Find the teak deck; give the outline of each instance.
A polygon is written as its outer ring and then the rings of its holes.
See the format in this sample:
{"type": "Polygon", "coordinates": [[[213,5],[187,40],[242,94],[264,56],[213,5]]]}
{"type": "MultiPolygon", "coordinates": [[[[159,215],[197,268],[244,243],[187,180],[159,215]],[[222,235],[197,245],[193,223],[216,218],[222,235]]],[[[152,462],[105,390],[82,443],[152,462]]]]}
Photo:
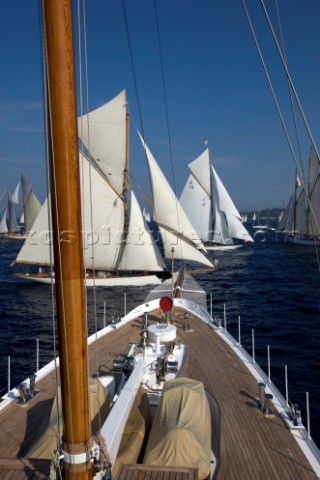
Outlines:
{"type": "MultiPolygon", "coordinates": [[[[246,367],[218,334],[203,322],[190,315],[191,331],[182,330],[183,322],[181,312],[176,308],[174,316],[174,321],[177,327],[177,341],[187,345],[187,353],[181,374],[202,381],[206,389],[212,393],[219,403],[221,411],[221,439],[219,479],[274,480],[300,480],[317,478],[307,460],[286,425],[277,413],[269,417],[263,416],[258,406],[258,385],[246,367]]],[[[24,457],[37,432],[44,410],[49,411],[55,388],[55,373],[36,384],[37,395],[25,405],[15,402],[0,413],[0,479],[11,480],[46,478],[43,474],[48,473],[48,462],[17,460],[17,457],[24,457]],[[26,430],[30,433],[26,439],[26,430]]],[[[111,332],[89,348],[89,363],[91,375],[98,374],[108,374],[114,358],[122,358],[127,354],[130,343],[139,341],[143,324],[141,320],[135,320],[111,332]]],[[[140,465],[134,475],[131,466],[129,471],[133,478],[141,478],[143,468],[140,465]]],[[[154,321],[158,312],[148,316],[149,321],[154,321]]],[[[152,479],[160,477],[152,475],[152,479]]]]}
{"type": "Polygon", "coordinates": [[[140,465],[121,465],[115,480],[198,480],[197,469],[181,468],[182,467],[173,469],[166,467],[159,467],[140,465]]]}

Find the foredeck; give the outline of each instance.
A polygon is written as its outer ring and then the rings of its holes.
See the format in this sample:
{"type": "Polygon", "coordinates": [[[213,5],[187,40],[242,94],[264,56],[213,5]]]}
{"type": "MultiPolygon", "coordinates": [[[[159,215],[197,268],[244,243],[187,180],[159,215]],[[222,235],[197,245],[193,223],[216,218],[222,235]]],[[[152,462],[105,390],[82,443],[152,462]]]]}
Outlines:
{"type": "MultiPolygon", "coordinates": [[[[181,375],[197,379],[203,382],[205,386],[216,398],[220,405],[222,419],[221,426],[221,461],[218,479],[238,479],[255,480],[259,479],[282,480],[294,479],[299,480],[317,478],[294,438],[280,416],[276,413],[270,417],[263,416],[258,406],[258,397],[257,383],[248,370],[238,357],[214,330],[194,316],[190,315],[190,331],[183,330],[183,311],[175,307],[173,320],[177,327],[177,340],[187,345],[187,354],[181,375]]],[[[13,459],[17,457],[24,457],[37,432],[44,411],[49,411],[55,388],[55,375],[51,374],[36,385],[37,395],[28,403],[24,405],[16,402],[0,412],[0,479],[46,478],[40,475],[48,472],[48,464],[30,461],[31,466],[22,468],[20,463],[13,459]],[[30,432],[26,438],[26,431],[30,432]]],[[[122,358],[127,354],[130,343],[139,341],[142,329],[142,320],[135,320],[115,330],[89,347],[90,375],[103,375],[109,373],[114,358],[122,358]]],[[[154,322],[160,315],[160,311],[148,315],[149,322],[154,322]]],[[[137,473],[131,478],[138,478],[137,473]]]]}

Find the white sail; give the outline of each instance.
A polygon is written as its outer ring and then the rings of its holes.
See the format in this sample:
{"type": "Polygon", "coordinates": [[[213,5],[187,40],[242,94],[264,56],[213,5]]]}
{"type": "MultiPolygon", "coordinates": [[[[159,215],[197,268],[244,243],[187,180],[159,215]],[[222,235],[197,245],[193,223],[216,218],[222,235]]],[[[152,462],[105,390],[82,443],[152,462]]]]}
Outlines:
{"type": "Polygon", "coordinates": [[[32,190],[32,182],[30,181],[26,175],[21,172],[21,178],[22,196],[22,205],[25,205],[32,190]]]}
{"type": "MultiPolygon", "coordinates": [[[[124,217],[124,209],[123,202],[116,194],[97,170],[86,158],[80,155],[80,172],[83,222],[83,237],[85,252],[85,264],[87,268],[104,269],[113,269],[117,264],[121,245],[124,217]]],[[[22,248],[17,256],[16,263],[29,263],[43,265],[50,265],[53,257],[50,253],[50,235],[48,211],[48,199],[47,199],[33,225],[32,230],[27,237],[22,248]]]]}
{"type": "Polygon", "coordinates": [[[173,232],[160,225],[159,226],[160,233],[163,241],[165,252],[166,258],[172,258],[172,252],[175,259],[190,260],[204,265],[212,268],[214,266],[211,261],[203,255],[199,249],[195,248],[194,244],[190,241],[181,236],[175,231],[173,232]]]}
{"type": "Polygon", "coordinates": [[[309,172],[308,187],[309,195],[311,194],[315,186],[319,171],[319,161],[315,151],[313,147],[312,147],[310,152],[309,163],[309,172]]]}
{"type": "Polygon", "coordinates": [[[50,201],[50,195],[45,201],[33,225],[32,231],[29,232],[24,243],[17,256],[16,263],[44,265],[53,265],[53,260],[52,242],[51,233],[51,228],[49,228],[48,204],[50,201]]]}
{"type": "Polygon", "coordinates": [[[285,207],[281,213],[278,224],[277,229],[280,231],[291,231],[293,227],[293,225],[289,225],[290,212],[293,210],[295,200],[294,195],[292,195],[288,203],[285,207]]]}
{"type": "Polygon", "coordinates": [[[199,237],[175,195],[152,154],[139,133],[139,136],[145,149],[148,161],[153,193],[155,209],[155,218],[158,224],[162,238],[166,258],[171,258],[171,252],[173,247],[175,251],[174,256],[176,259],[190,260],[213,267],[212,263],[197,249],[200,248],[205,250],[199,237]]]}
{"type": "Polygon", "coordinates": [[[127,113],[126,90],[104,105],[79,118],[78,125],[79,136],[85,147],[95,160],[106,176],[107,180],[119,196],[123,193],[124,177],[127,173],[126,171],[127,149],[127,113]]]}
{"type": "Polygon", "coordinates": [[[6,209],[1,219],[0,224],[0,234],[8,233],[7,220],[6,222],[7,209],[6,209]]]}
{"type": "Polygon", "coordinates": [[[308,235],[316,236],[320,236],[320,176],[318,176],[316,180],[312,191],[309,198],[312,208],[312,212],[309,207],[308,222],[308,235]]]}
{"type": "Polygon", "coordinates": [[[253,241],[247,230],[243,225],[241,217],[220,179],[210,162],[209,150],[207,148],[201,155],[188,165],[191,173],[180,198],[181,203],[193,225],[201,238],[204,242],[211,241],[223,245],[233,244],[233,238],[239,239],[243,241],[253,241]],[[212,176],[210,169],[212,169],[212,176]]]}
{"type": "MultiPolygon", "coordinates": [[[[314,148],[311,148],[309,160],[308,185],[302,185],[298,173],[296,176],[294,192],[289,202],[284,211],[284,215],[278,225],[278,230],[290,232],[299,236],[312,237],[320,235],[320,186],[319,161],[314,148]],[[304,190],[307,186],[307,192],[304,190]]],[[[312,242],[312,238],[308,239],[312,242]]]]}
{"type": "MultiPolygon", "coordinates": [[[[27,234],[31,229],[33,224],[39,213],[41,208],[41,204],[35,194],[31,191],[30,191],[25,204],[24,209],[24,229],[27,234]]],[[[21,223],[21,218],[20,221],[21,223]]]]}
{"type": "Polygon", "coordinates": [[[295,197],[293,196],[290,202],[287,207],[287,216],[285,226],[284,232],[294,232],[295,224],[294,226],[294,222],[295,202],[295,197]]]}
{"type": "Polygon", "coordinates": [[[22,212],[19,222],[20,224],[24,224],[24,212],[22,212]]]}
{"type": "Polygon", "coordinates": [[[8,229],[10,233],[15,233],[19,232],[19,228],[16,217],[14,209],[14,204],[11,200],[12,197],[11,197],[8,202],[8,229]]]}
{"type": "Polygon", "coordinates": [[[19,202],[19,194],[20,184],[20,180],[14,192],[10,197],[10,201],[13,203],[18,204],[19,202]]]}
{"type": "Polygon", "coordinates": [[[193,176],[194,175],[189,175],[187,182],[183,190],[179,200],[182,207],[188,216],[193,226],[198,233],[202,241],[207,241],[212,239],[212,227],[211,204],[210,197],[193,176]]]}
{"type": "Polygon", "coordinates": [[[233,238],[239,239],[245,241],[253,242],[252,238],[242,223],[240,214],[236,208],[228,193],[218,175],[213,166],[211,164],[212,174],[213,196],[217,198],[220,211],[224,212],[228,226],[229,235],[233,238]]]}
{"type": "Polygon", "coordinates": [[[232,245],[235,243],[229,233],[228,226],[225,214],[218,208],[218,202],[214,202],[214,231],[212,241],[215,243],[223,245],[232,245]]]}
{"type": "Polygon", "coordinates": [[[128,233],[126,243],[118,270],[162,271],[164,268],[164,263],[160,252],[154,240],[142,213],[135,195],[133,191],[131,191],[130,208],[130,219],[128,233]]]}
{"type": "Polygon", "coordinates": [[[203,189],[206,193],[209,198],[211,198],[211,189],[210,166],[210,162],[209,149],[206,149],[202,154],[190,163],[189,162],[188,166],[192,174],[199,184],[203,189]]]}

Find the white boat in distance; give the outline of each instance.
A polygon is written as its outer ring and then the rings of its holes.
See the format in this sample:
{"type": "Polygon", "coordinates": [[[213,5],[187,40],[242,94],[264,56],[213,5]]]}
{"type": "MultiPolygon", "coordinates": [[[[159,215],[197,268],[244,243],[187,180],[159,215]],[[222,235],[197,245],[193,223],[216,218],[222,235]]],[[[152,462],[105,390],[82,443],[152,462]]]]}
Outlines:
{"type": "Polygon", "coordinates": [[[188,165],[190,172],[188,179],[180,198],[180,202],[190,219],[201,240],[202,240],[207,250],[230,249],[234,249],[240,247],[246,243],[255,242],[243,224],[241,215],[238,211],[217,173],[210,161],[209,149],[207,148],[202,154],[188,165]]]}
{"type": "Polygon", "coordinates": [[[280,242],[306,246],[311,246],[320,245],[320,205],[319,201],[320,197],[320,179],[319,160],[313,146],[310,152],[309,160],[308,181],[305,189],[297,171],[295,177],[295,184],[293,193],[288,203],[284,209],[278,223],[277,229],[278,239],[280,242]]]}
{"type": "Polygon", "coordinates": [[[32,183],[25,174],[21,171],[21,178],[12,196],[7,188],[7,194],[8,198],[7,203],[7,207],[0,221],[0,237],[8,239],[19,240],[24,240],[31,229],[36,218],[41,208],[41,204],[33,191],[32,183]],[[18,223],[14,208],[14,205],[21,204],[22,210],[21,218],[19,223],[22,223],[23,227],[21,228],[18,223]],[[19,193],[21,187],[21,199],[19,199],[19,193]]]}

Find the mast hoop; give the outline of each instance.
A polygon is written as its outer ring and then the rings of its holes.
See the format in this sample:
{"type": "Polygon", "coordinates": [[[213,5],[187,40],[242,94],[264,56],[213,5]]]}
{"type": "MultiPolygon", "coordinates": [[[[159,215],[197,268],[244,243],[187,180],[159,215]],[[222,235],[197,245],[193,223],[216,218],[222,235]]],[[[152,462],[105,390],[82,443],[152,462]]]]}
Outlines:
{"type": "Polygon", "coordinates": [[[62,451],[62,455],[65,463],[72,465],[77,465],[86,463],[91,461],[92,455],[92,450],[77,454],[72,454],[68,453],[63,450],[62,451]]]}

